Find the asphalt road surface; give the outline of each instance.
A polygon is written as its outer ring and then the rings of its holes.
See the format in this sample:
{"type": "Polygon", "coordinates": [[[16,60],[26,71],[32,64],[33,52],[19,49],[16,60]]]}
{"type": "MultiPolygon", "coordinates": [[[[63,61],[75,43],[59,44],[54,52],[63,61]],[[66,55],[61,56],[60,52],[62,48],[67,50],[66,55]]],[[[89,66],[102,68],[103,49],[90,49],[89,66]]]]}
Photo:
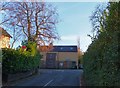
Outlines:
{"type": "Polygon", "coordinates": [[[70,70],[66,69],[64,70],[48,69],[41,69],[39,72],[39,74],[32,77],[31,77],[24,79],[21,80],[16,82],[17,83],[12,84],[12,86],[40,86],[44,87],[51,86],[80,86],[80,77],[83,71],[81,70],[76,69],[78,70],[70,70]]]}

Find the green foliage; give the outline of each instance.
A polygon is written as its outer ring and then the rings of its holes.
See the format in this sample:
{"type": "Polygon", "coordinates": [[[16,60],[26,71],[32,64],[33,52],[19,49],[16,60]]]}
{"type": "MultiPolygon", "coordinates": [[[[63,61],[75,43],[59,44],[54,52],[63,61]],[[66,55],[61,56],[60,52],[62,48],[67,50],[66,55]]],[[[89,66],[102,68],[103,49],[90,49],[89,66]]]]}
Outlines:
{"type": "Polygon", "coordinates": [[[78,62],[79,64],[83,64],[83,56],[81,55],[82,56],[78,56],[78,62]]]}
{"type": "Polygon", "coordinates": [[[0,63],[2,63],[2,50],[0,48],[0,63]]]}
{"type": "Polygon", "coordinates": [[[40,54],[36,49],[36,44],[33,42],[29,42],[27,46],[28,47],[28,51],[22,51],[21,47],[19,50],[10,49],[6,48],[2,49],[2,56],[3,54],[2,60],[3,58],[2,63],[2,67],[3,73],[15,73],[27,71],[32,70],[38,67],[40,63],[41,56],[40,54]]]}
{"type": "Polygon", "coordinates": [[[83,57],[84,69],[86,84],[90,86],[120,86],[120,58],[119,60],[120,53],[117,51],[119,51],[119,47],[120,43],[118,42],[120,31],[120,20],[118,20],[120,17],[118,17],[118,13],[120,9],[117,7],[120,6],[120,3],[110,3],[108,8],[109,12],[109,15],[103,20],[106,20],[106,24],[104,24],[105,28],[104,31],[102,31],[92,43],[89,47],[87,51],[86,52],[83,57]]]}

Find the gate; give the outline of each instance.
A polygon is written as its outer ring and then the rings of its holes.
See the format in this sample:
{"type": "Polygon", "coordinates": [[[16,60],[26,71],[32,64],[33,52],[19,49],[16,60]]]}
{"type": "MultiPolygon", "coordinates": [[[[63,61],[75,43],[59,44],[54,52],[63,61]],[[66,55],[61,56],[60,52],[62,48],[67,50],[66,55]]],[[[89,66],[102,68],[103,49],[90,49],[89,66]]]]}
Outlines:
{"type": "Polygon", "coordinates": [[[56,68],[56,53],[47,53],[46,56],[46,68],[56,68]]]}

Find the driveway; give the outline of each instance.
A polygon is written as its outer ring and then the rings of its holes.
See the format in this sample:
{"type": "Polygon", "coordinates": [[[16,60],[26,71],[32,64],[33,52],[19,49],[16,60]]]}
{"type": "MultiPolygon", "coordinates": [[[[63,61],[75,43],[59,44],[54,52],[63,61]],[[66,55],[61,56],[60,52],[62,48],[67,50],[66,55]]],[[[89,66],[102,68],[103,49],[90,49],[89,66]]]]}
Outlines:
{"type": "Polygon", "coordinates": [[[51,86],[80,86],[80,77],[83,71],[81,70],[77,70],[79,69],[73,70],[73,69],[71,70],[67,69],[63,70],[49,69],[40,69],[39,72],[40,73],[36,75],[28,78],[26,78],[16,82],[16,83],[10,85],[15,86],[40,86],[44,87],[51,86]]]}

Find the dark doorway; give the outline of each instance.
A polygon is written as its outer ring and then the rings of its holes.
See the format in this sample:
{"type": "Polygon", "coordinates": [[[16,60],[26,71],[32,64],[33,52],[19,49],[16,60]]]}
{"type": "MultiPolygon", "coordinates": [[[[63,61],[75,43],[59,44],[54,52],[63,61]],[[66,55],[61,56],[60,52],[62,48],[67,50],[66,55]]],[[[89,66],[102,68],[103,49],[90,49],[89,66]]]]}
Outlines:
{"type": "Polygon", "coordinates": [[[56,53],[47,53],[46,56],[46,68],[56,68],[56,53]]]}

